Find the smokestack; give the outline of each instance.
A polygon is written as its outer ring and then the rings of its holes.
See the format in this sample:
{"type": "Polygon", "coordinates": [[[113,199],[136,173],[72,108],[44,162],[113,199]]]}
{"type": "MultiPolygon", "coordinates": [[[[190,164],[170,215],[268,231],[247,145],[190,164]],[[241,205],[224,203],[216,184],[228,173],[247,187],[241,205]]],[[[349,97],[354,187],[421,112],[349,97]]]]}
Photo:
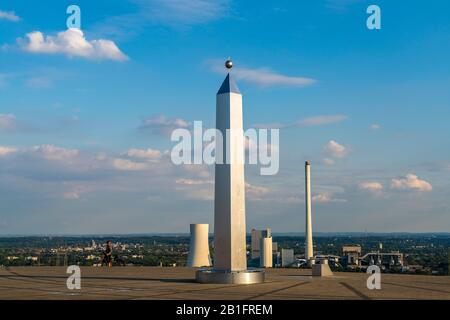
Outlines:
{"type": "Polygon", "coordinates": [[[310,169],[311,165],[309,161],[305,161],[305,194],[306,212],[305,235],[305,258],[310,264],[313,257],[313,249],[312,232],[311,209],[311,173],[310,169]]]}

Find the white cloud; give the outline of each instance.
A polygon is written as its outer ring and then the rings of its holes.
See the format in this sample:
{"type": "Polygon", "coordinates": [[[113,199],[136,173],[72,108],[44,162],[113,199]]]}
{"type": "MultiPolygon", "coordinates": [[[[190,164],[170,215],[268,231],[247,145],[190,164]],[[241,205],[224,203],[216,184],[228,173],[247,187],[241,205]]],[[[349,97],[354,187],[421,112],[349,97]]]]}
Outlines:
{"type": "Polygon", "coordinates": [[[58,54],[63,54],[70,57],[78,57],[96,60],[107,60],[124,61],[129,59],[117,46],[113,41],[102,39],[87,41],[82,30],[72,28],[58,33],[54,36],[49,35],[45,36],[42,32],[38,31],[31,32],[26,35],[27,39],[20,38],[17,40],[21,48],[25,51],[33,53],[58,54]]]}
{"type": "Polygon", "coordinates": [[[338,158],[342,158],[346,156],[348,152],[348,148],[343,145],[340,144],[333,140],[330,140],[324,147],[325,152],[329,154],[334,157],[338,158]]]}
{"type": "Polygon", "coordinates": [[[373,124],[371,125],[370,125],[369,129],[370,127],[370,129],[375,131],[376,130],[382,129],[380,128],[382,127],[378,124],[373,124]]]}
{"type": "Polygon", "coordinates": [[[313,202],[322,203],[333,203],[331,202],[339,203],[343,203],[348,201],[345,199],[334,198],[332,195],[325,193],[320,193],[313,196],[312,199],[313,202]]]}
{"type": "Polygon", "coordinates": [[[190,126],[189,122],[183,119],[179,118],[169,118],[162,114],[151,116],[143,120],[139,128],[141,130],[150,130],[152,133],[165,136],[170,136],[173,130],[180,128],[186,129],[190,126]]]}
{"type": "Polygon", "coordinates": [[[144,170],[148,168],[148,164],[146,163],[136,162],[126,159],[115,158],[112,163],[114,167],[118,170],[123,171],[137,171],[144,170]]]}
{"type": "Polygon", "coordinates": [[[246,189],[245,189],[247,197],[252,200],[262,200],[266,194],[267,194],[271,191],[268,188],[259,186],[256,186],[249,183],[246,183],[245,185],[246,189]]]}
{"type": "Polygon", "coordinates": [[[247,82],[252,83],[263,86],[291,86],[302,87],[306,86],[311,85],[317,82],[315,79],[305,77],[293,76],[289,76],[274,72],[266,68],[254,69],[239,67],[234,72],[237,78],[247,82]]]}
{"type": "Polygon", "coordinates": [[[0,131],[5,131],[14,129],[16,126],[16,117],[12,114],[0,114],[0,131]]]}
{"type": "Polygon", "coordinates": [[[147,149],[129,149],[124,155],[128,156],[130,158],[141,159],[146,160],[152,162],[156,162],[160,160],[162,156],[163,155],[161,151],[149,148],[147,149]]]}
{"type": "MultiPolygon", "coordinates": [[[[265,87],[272,86],[287,86],[302,87],[314,84],[318,81],[312,78],[297,76],[288,76],[273,71],[268,68],[248,68],[240,66],[236,66],[233,70],[233,73],[236,78],[246,82],[265,87]]],[[[218,59],[213,59],[206,61],[212,71],[217,73],[224,74],[225,72],[223,65],[223,61],[218,59]]]]}
{"type": "Polygon", "coordinates": [[[349,118],[345,115],[324,115],[320,116],[316,116],[303,119],[298,122],[298,125],[303,126],[317,126],[330,124],[337,123],[347,120],[349,118]]]}
{"type": "Polygon", "coordinates": [[[371,192],[377,194],[379,194],[383,189],[384,188],[382,184],[378,182],[372,182],[368,181],[370,182],[362,182],[358,184],[359,189],[362,190],[371,192]]]}
{"type": "Polygon", "coordinates": [[[212,180],[198,179],[194,179],[180,178],[182,179],[177,179],[175,183],[178,185],[175,189],[180,192],[182,192],[187,199],[196,200],[206,201],[210,201],[214,199],[214,189],[212,180]]]}
{"type": "Polygon", "coordinates": [[[33,146],[30,150],[35,153],[41,155],[45,158],[49,160],[66,160],[75,157],[79,155],[79,150],[75,149],[70,149],[57,147],[53,145],[41,145],[39,146],[33,146]]]}
{"type": "Polygon", "coordinates": [[[14,22],[16,22],[20,21],[20,17],[15,14],[15,12],[11,11],[8,12],[0,10],[0,20],[6,20],[14,22]]]}
{"type": "Polygon", "coordinates": [[[432,185],[428,182],[424,180],[419,179],[418,176],[410,173],[404,177],[397,179],[392,179],[391,184],[391,188],[393,189],[408,190],[414,190],[427,192],[432,190],[432,185]]]}
{"type": "Polygon", "coordinates": [[[202,185],[213,184],[213,181],[211,180],[190,179],[187,179],[181,178],[183,179],[178,179],[176,180],[176,184],[183,185],[202,185]]]}
{"type": "Polygon", "coordinates": [[[9,155],[18,151],[18,149],[16,148],[10,147],[6,147],[0,146],[0,157],[9,155]]]}

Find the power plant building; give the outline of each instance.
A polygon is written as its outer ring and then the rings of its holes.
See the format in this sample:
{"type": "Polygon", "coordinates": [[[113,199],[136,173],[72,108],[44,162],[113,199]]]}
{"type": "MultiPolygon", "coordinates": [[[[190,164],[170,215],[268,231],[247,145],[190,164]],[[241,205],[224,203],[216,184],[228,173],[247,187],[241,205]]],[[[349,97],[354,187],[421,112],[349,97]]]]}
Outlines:
{"type": "Polygon", "coordinates": [[[281,249],[281,266],[284,267],[288,267],[292,265],[295,261],[294,254],[294,250],[292,249],[281,249]]]}
{"type": "Polygon", "coordinates": [[[268,228],[267,229],[261,230],[252,229],[251,234],[251,259],[259,259],[260,257],[261,239],[264,238],[271,238],[271,230],[272,229],[268,228]]]}

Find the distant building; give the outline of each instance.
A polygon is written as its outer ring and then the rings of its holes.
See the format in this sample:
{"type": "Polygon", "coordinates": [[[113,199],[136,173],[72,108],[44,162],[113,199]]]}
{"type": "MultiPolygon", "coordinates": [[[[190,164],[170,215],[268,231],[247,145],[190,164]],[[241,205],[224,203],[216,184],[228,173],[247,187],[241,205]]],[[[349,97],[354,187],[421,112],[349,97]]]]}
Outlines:
{"type": "Polygon", "coordinates": [[[349,266],[359,266],[360,264],[360,259],[362,250],[360,245],[344,245],[342,250],[343,252],[344,259],[343,264],[349,266]]]}
{"type": "Polygon", "coordinates": [[[283,267],[287,267],[293,264],[295,260],[294,259],[294,250],[292,249],[281,249],[281,266],[283,267]]]}
{"type": "Polygon", "coordinates": [[[36,262],[38,261],[38,257],[36,256],[29,256],[25,258],[27,259],[25,260],[36,262]]]}
{"type": "Polygon", "coordinates": [[[12,261],[20,259],[19,257],[15,256],[8,256],[7,259],[8,261],[12,261]]]}
{"type": "Polygon", "coordinates": [[[268,228],[267,229],[261,230],[252,229],[251,234],[251,259],[259,259],[260,257],[260,247],[261,239],[264,238],[270,238],[271,236],[271,230],[272,229],[268,228]]]}
{"type": "Polygon", "coordinates": [[[361,259],[361,261],[363,261],[365,265],[372,265],[383,266],[388,268],[395,267],[395,266],[402,267],[404,263],[403,260],[403,254],[399,252],[382,253],[380,252],[371,252],[364,255],[361,259]]]}

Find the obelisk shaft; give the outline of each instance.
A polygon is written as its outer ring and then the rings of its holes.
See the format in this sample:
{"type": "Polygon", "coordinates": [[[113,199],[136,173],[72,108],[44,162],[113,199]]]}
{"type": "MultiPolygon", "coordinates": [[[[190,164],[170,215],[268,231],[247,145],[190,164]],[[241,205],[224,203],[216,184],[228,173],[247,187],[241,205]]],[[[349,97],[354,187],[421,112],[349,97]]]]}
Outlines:
{"type": "Polygon", "coordinates": [[[245,194],[243,132],[242,101],[242,96],[228,74],[217,95],[216,102],[216,127],[223,135],[223,163],[217,163],[217,149],[216,152],[215,181],[214,233],[214,269],[220,271],[241,271],[247,269],[246,250],[245,194]]]}
{"type": "Polygon", "coordinates": [[[313,247],[312,232],[311,209],[311,176],[310,163],[308,160],[305,164],[305,194],[306,210],[305,233],[305,258],[308,262],[313,256],[313,247]]]}

